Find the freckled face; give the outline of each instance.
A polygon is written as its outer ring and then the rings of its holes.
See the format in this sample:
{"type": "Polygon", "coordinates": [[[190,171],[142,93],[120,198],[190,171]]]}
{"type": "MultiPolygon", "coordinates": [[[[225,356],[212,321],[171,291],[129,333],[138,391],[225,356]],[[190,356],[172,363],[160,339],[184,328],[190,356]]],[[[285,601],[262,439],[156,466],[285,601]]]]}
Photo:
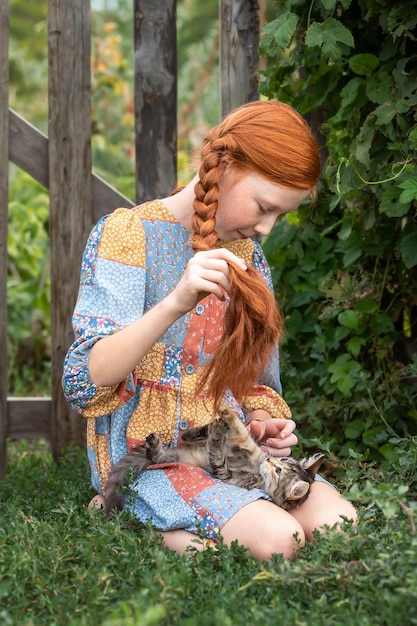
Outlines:
{"type": "Polygon", "coordinates": [[[218,209],[216,215],[216,229],[220,239],[226,242],[256,236],[267,236],[279,218],[289,212],[294,212],[302,201],[308,196],[309,190],[290,188],[273,183],[259,174],[250,172],[239,172],[232,165],[223,170],[219,182],[219,188],[218,209]]]}

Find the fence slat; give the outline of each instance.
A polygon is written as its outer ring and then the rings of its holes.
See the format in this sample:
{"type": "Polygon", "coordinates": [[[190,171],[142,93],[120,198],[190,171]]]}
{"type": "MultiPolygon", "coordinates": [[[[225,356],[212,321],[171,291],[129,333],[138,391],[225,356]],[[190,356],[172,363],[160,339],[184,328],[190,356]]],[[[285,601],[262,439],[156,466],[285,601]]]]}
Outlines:
{"type": "Polygon", "coordinates": [[[245,103],[259,99],[257,71],[258,67],[259,23],[259,5],[257,0],[220,0],[219,7],[220,29],[220,80],[221,114],[224,118],[231,110],[245,103]]]}
{"type": "MultiPolygon", "coordinates": [[[[48,137],[42,133],[13,110],[9,108],[9,159],[26,172],[46,188],[49,188],[49,154],[48,137]]],[[[104,215],[119,207],[133,207],[134,203],[119,192],[97,175],[92,172],[91,179],[93,199],[92,204],[92,223],[96,222],[104,215]]]]}
{"type": "Polygon", "coordinates": [[[7,409],[7,283],[7,235],[8,213],[8,78],[9,74],[8,65],[9,21],[9,0],[3,0],[0,4],[0,147],[0,275],[0,477],[4,475],[6,466],[7,409]]]}
{"type": "Polygon", "coordinates": [[[51,269],[51,349],[52,371],[52,449],[55,459],[70,442],[84,446],[85,438],[85,425],[79,416],[70,410],[62,393],[61,384],[63,362],[67,349],[74,339],[71,324],[71,313],[76,301],[79,279],[80,260],[91,226],[91,157],[90,52],[90,3],[83,0],[49,0],[48,5],[49,106],[49,170],[51,269]]]}
{"type": "Polygon", "coordinates": [[[168,195],[176,185],[177,127],[176,123],[177,109],[176,22],[176,0],[134,0],[135,42],[135,98],[136,200],[139,204],[144,201],[168,195]]]}
{"type": "Polygon", "coordinates": [[[51,436],[52,408],[51,398],[35,397],[14,397],[8,399],[7,403],[8,417],[8,437],[15,439],[35,439],[40,438],[50,440],[51,436]]]}

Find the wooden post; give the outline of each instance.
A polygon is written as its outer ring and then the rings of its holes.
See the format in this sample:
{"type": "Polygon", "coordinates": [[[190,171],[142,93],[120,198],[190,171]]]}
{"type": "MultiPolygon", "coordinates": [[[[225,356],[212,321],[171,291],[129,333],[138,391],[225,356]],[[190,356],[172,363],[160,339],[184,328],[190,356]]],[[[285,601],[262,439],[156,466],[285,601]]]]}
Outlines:
{"type": "Polygon", "coordinates": [[[219,6],[220,14],[220,77],[221,111],[222,118],[226,116],[231,110],[247,102],[258,99],[258,80],[257,76],[258,64],[259,26],[259,6],[257,0],[220,0],[219,6]]]}
{"type": "Polygon", "coordinates": [[[176,23],[176,0],[134,0],[135,89],[136,172],[136,201],[140,203],[147,200],[168,195],[176,185],[177,126],[176,121],[177,112],[176,23]]]}
{"type": "Polygon", "coordinates": [[[8,81],[9,74],[8,65],[9,23],[9,0],[1,0],[0,5],[0,478],[5,474],[6,464],[7,416],[7,391],[8,387],[7,372],[7,254],[8,212],[8,165],[9,154],[8,102],[8,81]]]}
{"type": "Polygon", "coordinates": [[[55,459],[69,443],[84,445],[85,424],[81,418],[70,410],[64,398],[61,387],[63,361],[67,350],[74,338],[71,326],[71,318],[78,290],[81,257],[92,224],[91,213],[91,120],[90,85],[90,3],[83,0],[48,0],[49,97],[49,166],[50,212],[51,275],[52,391],[52,448],[55,459]]]}

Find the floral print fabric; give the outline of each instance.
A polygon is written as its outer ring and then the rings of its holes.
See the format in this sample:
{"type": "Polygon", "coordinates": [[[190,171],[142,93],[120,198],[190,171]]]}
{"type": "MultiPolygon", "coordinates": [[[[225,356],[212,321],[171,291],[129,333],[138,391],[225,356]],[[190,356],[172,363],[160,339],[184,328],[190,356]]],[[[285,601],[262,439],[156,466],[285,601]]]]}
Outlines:
{"type": "MultiPolygon", "coordinates": [[[[220,302],[215,296],[208,296],[192,311],[174,322],[124,382],[110,387],[97,387],[90,378],[88,368],[89,355],[94,344],[105,336],[119,331],[137,319],[172,291],[181,278],[193,253],[189,234],[159,199],[133,209],[119,209],[100,220],[90,235],[82,261],[79,294],[73,317],[75,340],[68,352],[64,366],[63,389],[70,406],[87,419],[87,443],[93,485],[101,494],[112,463],[116,463],[131,447],[143,441],[150,432],[156,432],[166,445],[178,445],[185,429],[205,424],[212,420],[213,404],[205,394],[195,395],[202,370],[223,333],[223,319],[227,302],[220,302]]],[[[182,516],[168,515],[172,520],[163,527],[195,527],[195,519],[217,519],[211,529],[219,527],[239,508],[262,494],[233,488],[227,497],[228,488],[194,467],[191,475],[199,486],[185,505],[190,518],[185,526],[182,516]],[[230,499],[234,504],[224,508],[229,513],[214,515],[195,499],[198,492],[207,504],[216,499],[212,489],[223,494],[218,502],[230,499]],[[207,488],[211,494],[207,500],[207,488]]],[[[164,511],[172,510],[167,501],[174,495],[180,511],[185,501],[175,486],[184,481],[184,465],[173,470],[148,470],[135,482],[139,496],[132,509],[144,521],[149,518],[160,520],[164,517],[149,504],[156,498],[164,511]]],[[[274,417],[290,417],[290,412],[280,393],[278,352],[271,361],[268,375],[240,406],[229,392],[225,399],[245,423],[248,413],[257,408],[264,408],[274,417]]],[[[269,269],[259,244],[247,239],[224,244],[247,263],[256,267],[271,285],[269,269]]]]}

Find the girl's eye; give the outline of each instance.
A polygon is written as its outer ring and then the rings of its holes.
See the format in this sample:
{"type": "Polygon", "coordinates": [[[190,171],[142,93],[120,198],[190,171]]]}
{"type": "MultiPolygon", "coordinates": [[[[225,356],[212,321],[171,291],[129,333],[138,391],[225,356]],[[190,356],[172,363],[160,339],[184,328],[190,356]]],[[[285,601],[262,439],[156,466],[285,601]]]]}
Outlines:
{"type": "Polygon", "coordinates": [[[269,212],[269,210],[265,207],[263,205],[259,204],[259,208],[261,213],[264,214],[268,214],[269,212]]]}

